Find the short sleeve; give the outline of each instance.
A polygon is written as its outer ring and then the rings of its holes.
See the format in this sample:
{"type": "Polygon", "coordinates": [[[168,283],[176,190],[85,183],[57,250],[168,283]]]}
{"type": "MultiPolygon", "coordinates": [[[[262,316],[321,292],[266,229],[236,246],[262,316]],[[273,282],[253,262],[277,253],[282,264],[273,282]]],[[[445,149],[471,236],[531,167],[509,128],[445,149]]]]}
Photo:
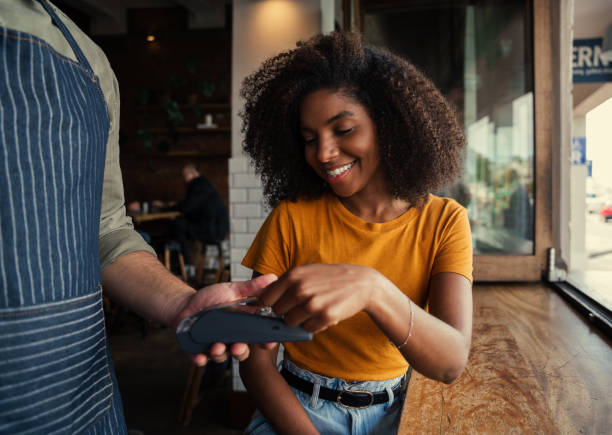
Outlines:
{"type": "Polygon", "coordinates": [[[100,218],[99,237],[99,256],[102,270],[121,256],[134,251],[146,251],[156,256],[155,252],[133,228],[131,218],[126,215],[123,184],[119,160],[119,146],[118,142],[119,128],[119,91],[117,81],[109,65],[99,73],[100,76],[105,75],[112,80],[112,91],[108,90],[104,93],[107,99],[110,122],[109,135],[107,144],[100,218]]]}
{"type": "Polygon", "coordinates": [[[242,265],[262,274],[273,273],[279,276],[289,269],[291,264],[291,255],[294,237],[293,237],[291,225],[288,214],[286,202],[281,202],[270,214],[267,218],[257,234],[247,253],[242,261],[242,265]]]}
{"type": "Polygon", "coordinates": [[[447,272],[453,272],[464,276],[471,282],[473,282],[473,251],[470,225],[466,209],[458,205],[455,209],[450,212],[446,221],[442,228],[438,246],[435,257],[432,272],[432,276],[438,273],[447,272]]]}

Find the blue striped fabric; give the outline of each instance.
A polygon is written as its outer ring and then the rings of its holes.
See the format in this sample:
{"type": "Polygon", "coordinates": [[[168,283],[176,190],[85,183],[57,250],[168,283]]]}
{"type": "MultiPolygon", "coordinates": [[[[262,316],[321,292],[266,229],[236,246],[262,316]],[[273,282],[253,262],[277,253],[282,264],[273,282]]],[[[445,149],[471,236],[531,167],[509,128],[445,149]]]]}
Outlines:
{"type": "Polygon", "coordinates": [[[3,205],[0,209],[1,244],[9,249],[0,250],[0,307],[28,306],[76,296],[85,288],[94,288],[100,280],[97,256],[100,205],[102,184],[91,180],[102,180],[103,173],[108,119],[89,107],[102,108],[101,92],[92,86],[94,77],[35,37],[3,28],[0,38],[0,141],[3,145],[0,157],[0,195],[3,205]]]}
{"type": "Polygon", "coordinates": [[[39,305],[32,311],[0,310],[0,411],[0,433],[51,433],[58,432],[78,433],[99,419],[110,409],[113,388],[106,345],[104,319],[101,315],[101,293],[99,289],[89,295],[57,303],[39,305]]]}
{"type": "Polygon", "coordinates": [[[105,333],[98,255],[98,236],[105,154],[109,123],[106,105],[96,77],[69,32],[45,2],[41,1],[72,47],[79,62],[63,57],[43,41],[29,34],[0,27],[0,196],[2,203],[0,210],[0,434],[34,434],[77,433],[123,434],[127,432],[105,333]]]}

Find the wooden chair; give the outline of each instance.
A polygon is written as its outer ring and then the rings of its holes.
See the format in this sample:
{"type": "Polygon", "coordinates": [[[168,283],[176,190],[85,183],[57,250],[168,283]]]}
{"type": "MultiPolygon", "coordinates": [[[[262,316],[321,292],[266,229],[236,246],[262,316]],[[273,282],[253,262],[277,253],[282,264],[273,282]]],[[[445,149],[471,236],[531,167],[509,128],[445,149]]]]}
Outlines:
{"type": "Polygon", "coordinates": [[[224,254],[222,249],[221,242],[213,243],[209,243],[207,244],[199,241],[195,243],[196,256],[195,265],[195,275],[196,283],[199,287],[212,283],[208,282],[205,282],[205,272],[210,269],[205,268],[206,253],[209,246],[215,246],[217,249],[217,267],[214,271],[214,277],[211,282],[213,283],[222,282],[221,275],[225,270],[225,265],[224,254]]]}
{"type": "Polygon", "coordinates": [[[178,255],[178,258],[181,276],[184,281],[187,281],[187,276],[184,259],[180,246],[178,242],[173,241],[165,244],[164,247],[164,263],[166,268],[171,272],[171,253],[175,251],[178,255]]]}
{"type": "MultiPolygon", "coordinates": [[[[203,376],[205,367],[200,367],[193,363],[191,363],[186,385],[180,405],[178,417],[178,421],[186,427],[190,424],[192,413],[194,409],[200,401],[199,391],[203,376]]],[[[222,259],[223,256],[221,252],[220,256],[221,258],[215,274],[215,283],[225,282],[230,280],[230,272],[229,267],[225,267],[224,263],[222,259]]]]}

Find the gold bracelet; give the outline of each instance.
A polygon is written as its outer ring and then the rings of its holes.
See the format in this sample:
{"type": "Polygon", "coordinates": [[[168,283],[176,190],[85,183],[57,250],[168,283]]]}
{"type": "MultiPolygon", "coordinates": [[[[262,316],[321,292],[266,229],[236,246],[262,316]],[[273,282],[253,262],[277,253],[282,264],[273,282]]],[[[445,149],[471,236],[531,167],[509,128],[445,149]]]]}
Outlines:
{"type": "Polygon", "coordinates": [[[399,349],[406,345],[411,336],[413,327],[413,310],[412,303],[410,298],[408,298],[409,302],[410,310],[410,319],[409,330],[406,338],[402,344],[400,345],[396,345],[396,348],[399,349]]]}

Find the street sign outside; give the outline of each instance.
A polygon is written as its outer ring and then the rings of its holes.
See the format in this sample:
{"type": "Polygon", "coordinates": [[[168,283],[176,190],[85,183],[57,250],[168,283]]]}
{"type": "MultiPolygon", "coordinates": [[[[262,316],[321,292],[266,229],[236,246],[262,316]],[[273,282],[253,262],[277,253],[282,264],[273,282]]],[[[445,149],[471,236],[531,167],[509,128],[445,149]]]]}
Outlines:
{"type": "Polygon", "coordinates": [[[572,57],[573,79],[573,83],[583,83],[606,82],[612,81],[612,50],[602,51],[603,38],[593,38],[589,39],[578,39],[573,41],[572,57]]]}

